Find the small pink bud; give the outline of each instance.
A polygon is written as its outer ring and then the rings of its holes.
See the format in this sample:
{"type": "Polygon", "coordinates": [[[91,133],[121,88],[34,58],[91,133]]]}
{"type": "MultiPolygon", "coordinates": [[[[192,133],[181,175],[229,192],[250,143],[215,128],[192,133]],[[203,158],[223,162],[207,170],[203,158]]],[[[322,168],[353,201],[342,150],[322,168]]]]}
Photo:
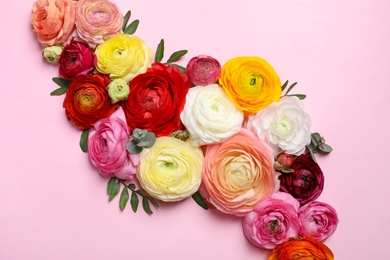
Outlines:
{"type": "Polygon", "coordinates": [[[291,167],[296,157],[296,156],[285,153],[282,153],[278,155],[277,160],[281,165],[287,168],[291,167]]]}

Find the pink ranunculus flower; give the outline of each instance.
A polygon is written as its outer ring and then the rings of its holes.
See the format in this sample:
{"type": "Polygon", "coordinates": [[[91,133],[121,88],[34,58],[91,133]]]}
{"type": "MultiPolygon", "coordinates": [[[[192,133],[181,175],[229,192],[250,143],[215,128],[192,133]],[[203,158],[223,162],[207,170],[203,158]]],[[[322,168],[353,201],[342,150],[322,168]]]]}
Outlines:
{"type": "Polygon", "coordinates": [[[88,155],[93,165],[98,169],[100,174],[105,177],[116,177],[120,179],[132,179],[135,175],[137,171],[136,169],[140,159],[139,154],[129,154],[126,149],[126,144],[131,140],[130,131],[126,123],[118,117],[113,116],[99,120],[89,132],[88,145],[88,155]]]}
{"type": "Polygon", "coordinates": [[[242,221],[244,234],[250,243],[259,248],[266,249],[272,249],[279,244],[286,242],[291,238],[297,237],[300,228],[300,224],[298,216],[299,202],[289,194],[284,192],[276,192],[256,205],[253,210],[243,217],[242,221]]]}
{"type": "Polygon", "coordinates": [[[44,47],[55,45],[59,45],[67,43],[71,37],[74,28],[75,18],[75,5],[76,1],[68,0],[38,0],[33,5],[31,16],[31,22],[33,29],[37,36],[38,42],[44,47]]]}
{"type": "Polygon", "coordinates": [[[122,31],[123,21],[123,16],[116,4],[108,0],[79,0],[76,6],[76,23],[75,21],[76,28],[74,36],[77,41],[86,42],[91,48],[95,48],[97,44],[101,44],[106,40],[112,37],[116,34],[122,31]]]}
{"type": "Polygon", "coordinates": [[[221,71],[221,66],[219,62],[215,58],[205,55],[199,55],[191,59],[187,65],[186,69],[186,73],[188,76],[189,80],[193,85],[198,86],[204,86],[216,83],[220,75],[221,71]]]}
{"type": "Polygon", "coordinates": [[[60,76],[66,79],[70,80],[79,75],[85,75],[92,71],[97,62],[96,56],[92,52],[89,47],[83,44],[78,42],[72,41],[70,44],[66,45],[61,54],[59,61],[60,66],[59,71],[60,76]]]}
{"type": "Polygon", "coordinates": [[[264,199],[272,194],[277,186],[273,164],[272,150],[266,143],[259,139],[251,132],[246,129],[241,129],[239,132],[221,143],[206,146],[203,173],[203,181],[208,193],[208,201],[216,207],[220,211],[227,214],[232,214],[240,217],[251,211],[258,202],[264,199]]]}
{"type": "Polygon", "coordinates": [[[301,222],[301,228],[299,234],[302,236],[310,237],[312,236],[319,241],[323,241],[331,235],[333,234],[337,227],[339,220],[335,209],[331,206],[326,203],[321,202],[317,201],[313,201],[303,206],[299,209],[299,218],[301,222]]]}

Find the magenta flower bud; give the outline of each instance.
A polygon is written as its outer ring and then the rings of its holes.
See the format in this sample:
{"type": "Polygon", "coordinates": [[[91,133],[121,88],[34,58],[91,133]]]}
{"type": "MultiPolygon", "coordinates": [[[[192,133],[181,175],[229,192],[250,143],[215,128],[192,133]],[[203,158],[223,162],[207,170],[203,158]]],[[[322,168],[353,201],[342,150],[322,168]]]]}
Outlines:
{"type": "Polygon", "coordinates": [[[221,65],[217,60],[212,57],[205,55],[199,55],[191,59],[187,65],[186,69],[186,73],[192,85],[199,86],[204,86],[215,83],[218,81],[220,75],[221,69],[221,65]]]}

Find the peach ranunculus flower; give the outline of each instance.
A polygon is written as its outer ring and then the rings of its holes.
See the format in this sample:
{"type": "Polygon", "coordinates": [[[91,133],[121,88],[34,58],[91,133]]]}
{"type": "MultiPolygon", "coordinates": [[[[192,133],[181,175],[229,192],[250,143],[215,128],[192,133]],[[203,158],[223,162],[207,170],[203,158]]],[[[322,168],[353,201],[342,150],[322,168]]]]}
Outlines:
{"type": "Polygon", "coordinates": [[[223,65],[219,81],[220,85],[222,86],[229,97],[235,104],[239,108],[244,111],[246,115],[255,113],[266,107],[272,103],[278,101],[282,92],[280,79],[268,62],[259,57],[253,56],[244,56],[230,59],[223,65]]]}
{"type": "Polygon", "coordinates": [[[146,72],[151,65],[153,54],[151,50],[142,39],[138,38],[137,36],[125,34],[118,34],[97,46],[95,52],[98,61],[96,67],[97,71],[101,73],[110,75],[111,80],[120,78],[128,82],[132,80],[136,75],[146,72]]]}
{"type": "Polygon", "coordinates": [[[275,247],[272,252],[268,259],[271,260],[284,260],[297,259],[320,260],[333,260],[334,256],[331,250],[324,244],[318,241],[313,238],[299,237],[301,238],[292,239],[286,242],[275,247]]]}
{"type": "Polygon", "coordinates": [[[251,132],[242,128],[240,132],[221,143],[210,145],[205,147],[205,158],[203,170],[203,181],[208,193],[206,196],[209,196],[207,200],[223,213],[236,215],[240,217],[251,211],[257,203],[269,196],[274,192],[276,186],[275,173],[273,166],[273,151],[265,142],[259,139],[251,132]]]}
{"type": "Polygon", "coordinates": [[[76,9],[76,20],[75,40],[85,42],[92,48],[95,48],[97,44],[101,44],[102,43],[116,34],[122,31],[123,21],[123,16],[116,4],[108,0],[81,0],[77,2],[76,9]]]}
{"type": "Polygon", "coordinates": [[[38,0],[33,5],[31,16],[31,22],[33,29],[37,36],[38,42],[44,47],[55,45],[63,45],[68,42],[74,29],[75,19],[75,1],[69,0],[38,0]]]}

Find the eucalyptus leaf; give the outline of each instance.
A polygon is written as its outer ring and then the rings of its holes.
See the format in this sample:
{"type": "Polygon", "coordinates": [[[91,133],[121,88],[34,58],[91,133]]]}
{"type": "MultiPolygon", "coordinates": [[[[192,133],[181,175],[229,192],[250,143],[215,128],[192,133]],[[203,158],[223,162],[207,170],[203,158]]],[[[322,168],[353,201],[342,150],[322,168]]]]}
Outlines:
{"type": "Polygon", "coordinates": [[[288,85],[288,79],[281,87],[282,91],[284,91],[284,90],[288,85]]]}
{"type": "Polygon", "coordinates": [[[134,141],[134,140],[130,141],[126,144],[126,149],[129,153],[133,154],[137,154],[141,152],[143,149],[143,147],[141,147],[137,146],[137,145],[134,141]]]}
{"type": "Polygon", "coordinates": [[[199,191],[195,192],[192,196],[192,197],[196,203],[204,209],[207,210],[209,208],[207,204],[203,198],[199,191]]]}
{"type": "Polygon", "coordinates": [[[155,56],[155,62],[161,62],[164,56],[164,41],[162,38],[160,42],[158,45],[155,56]]]}
{"type": "Polygon", "coordinates": [[[133,191],[131,197],[130,202],[132,209],[134,213],[137,211],[139,203],[139,200],[136,192],[133,191]]]}
{"type": "Polygon", "coordinates": [[[109,196],[109,201],[110,201],[119,193],[120,189],[120,183],[119,181],[117,182],[115,177],[113,177],[109,180],[108,185],[107,192],[109,196]]]}
{"type": "Polygon", "coordinates": [[[121,194],[119,204],[120,204],[120,208],[122,212],[124,210],[129,199],[129,195],[128,190],[126,187],[124,187],[121,194]]]}
{"type": "Polygon", "coordinates": [[[312,149],[308,149],[310,154],[310,157],[314,160],[312,161],[317,162],[315,156],[314,151],[312,149]]]}
{"type": "Polygon", "coordinates": [[[65,88],[69,88],[71,81],[71,80],[64,79],[59,77],[55,77],[51,79],[54,81],[52,82],[54,82],[61,87],[65,88]]]}
{"type": "Polygon", "coordinates": [[[329,153],[334,150],[333,149],[331,146],[330,146],[326,144],[323,144],[319,146],[319,148],[322,152],[329,153]]]}
{"type": "Polygon", "coordinates": [[[175,52],[174,52],[167,61],[167,63],[169,63],[174,62],[178,60],[188,52],[187,50],[180,50],[175,52]]]}
{"type": "Polygon", "coordinates": [[[147,133],[144,139],[145,141],[149,142],[149,145],[145,146],[142,147],[148,148],[152,147],[155,143],[156,141],[156,137],[154,133],[152,132],[147,132],[147,133]]]}
{"type": "Polygon", "coordinates": [[[83,131],[81,135],[79,144],[82,151],[85,153],[88,151],[88,143],[89,129],[87,129],[83,131]]]}
{"type": "Polygon", "coordinates": [[[284,95],[287,96],[295,96],[299,98],[301,100],[305,99],[306,97],[306,95],[302,94],[292,94],[288,95],[284,95]]]}
{"type": "Polygon", "coordinates": [[[139,20],[135,20],[132,22],[125,28],[124,33],[127,34],[131,35],[135,33],[137,29],[139,24],[139,20]]]}
{"type": "Polygon", "coordinates": [[[62,95],[66,93],[68,89],[67,87],[61,87],[51,92],[50,95],[53,96],[62,95]]]}
{"type": "Polygon", "coordinates": [[[131,16],[131,11],[129,10],[125,15],[123,19],[123,23],[122,30],[124,31],[126,28],[128,22],[131,16]]]}
{"type": "Polygon", "coordinates": [[[297,82],[296,82],[292,84],[291,85],[287,90],[285,94],[286,95],[293,89],[296,84],[297,86],[297,82]]]}
{"type": "Polygon", "coordinates": [[[147,198],[145,197],[143,197],[142,202],[143,208],[146,213],[150,215],[151,214],[153,214],[153,212],[150,208],[149,202],[147,198]]]}
{"type": "Polygon", "coordinates": [[[182,74],[184,74],[186,70],[186,68],[182,66],[177,64],[172,63],[170,64],[169,65],[177,67],[182,74]]]}

